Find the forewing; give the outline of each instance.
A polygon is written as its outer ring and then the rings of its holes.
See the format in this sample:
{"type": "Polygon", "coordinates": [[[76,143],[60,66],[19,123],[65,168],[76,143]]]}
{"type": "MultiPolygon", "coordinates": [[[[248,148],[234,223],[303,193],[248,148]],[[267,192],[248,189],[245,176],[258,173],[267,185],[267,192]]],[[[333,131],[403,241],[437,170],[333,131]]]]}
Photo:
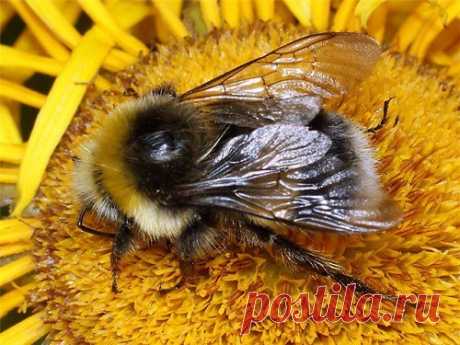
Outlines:
{"type": "Polygon", "coordinates": [[[301,227],[319,228],[345,232],[363,232],[387,228],[394,225],[394,219],[387,219],[385,211],[377,208],[381,203],[373,203],[356,190],[356,174],[350,162],[344,162],[330,150],[332,141],[326,134],[306,127],[284,124],[263,126],[247,134],[239,135],[230,139],[208,160],[201,165],[202,176],[195,182],[178,186],[174,198],[187,205],[220,207],[267,219],[295,224],[301,227]]]}
{"type": "Polygon", "coordinates": [[[255,127],[281,121],[288,122],[308,122],[319,110],[322,100],[338,101],[352,88],[369,74],[381,52],[379,45],[369,36],[358,33],[333,33],[329,32],[311,35],[289,43],[261,57],[244,64],[180,96],[183,102],[217,111],[220,121],[228,123],[246,121],[245,126],[255,127]]]}

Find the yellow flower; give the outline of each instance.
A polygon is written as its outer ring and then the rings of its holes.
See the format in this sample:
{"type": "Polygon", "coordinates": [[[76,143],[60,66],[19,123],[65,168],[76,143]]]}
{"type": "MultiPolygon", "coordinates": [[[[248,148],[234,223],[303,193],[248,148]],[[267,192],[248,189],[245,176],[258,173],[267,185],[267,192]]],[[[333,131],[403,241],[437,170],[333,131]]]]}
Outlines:
{"type": "Polygon", "coordinates": [[[460,83],[460,4],[457,0],[417,1],[367,0],[255,0],[145,1],[90,0],[11,0],[0,5],[0,28],[12,29],[10,23],[17,15],[26,26],[12,44],[0,44],[0,202],[7,187],[16,183],[18,196],[11,218],[0,220],[0,318],[13,310],[30,311],[29,316],[0,332],[0,344],[31,344],[46,335],[52,342],[65,344],[150,343],[303,343],[415,343],[453,344],[460,342],[459,304],[460,230],[460,157],[458,151],[460,94],[455,89],[460,83]],[[177,285],[181,276],[176,256],[162,245],[125,257],[119,283],[123,293],[114,297],[110,291],[109,241],[80,232],[75,225],[77,210],[70,182],[73,158],[87,130],[133,91],[138,94],[169,80],[182,91],[304,34],[323,30],[367,32],[390,48],[379,62],[373,75],[345,99],[338,111],[368,128],[380,120],[383,101],[392,97],[389,124],[372,138],[379,160],[383,183],[407,214],[403,223],[394,231],[362,237],[339,237],[329,234],[313,234],[298,241],[324,251],[371,285],[400,292],[441,293],[441,321],[437,324],[417,324],[409,317],[399,324],[286,323],[280,326],[267,322],[254,326],[252,333],[240,339],[239,332],[248,291],[255,290],[271,293],[312,291],[318,281],[312,276],[296,277],[258,254],[227,253],[199,265],[206,274],[199,274],[191,285],[165,293],[159,290],[177,285]],[[18,124],[27,120],[17,105],[26,105],[39,111],[29,138],[24,142],[18,124]],[[38,72],[55,78],[49,92],[33,90],[25,81],[38,72]],[[149,53],[147,47],[159,41],[157,52],[149,53]],[[90,22],[84,34],[75,28],[90,22]],[[208,39],[206,33],[215,30],[219,33],[208,39]]]}

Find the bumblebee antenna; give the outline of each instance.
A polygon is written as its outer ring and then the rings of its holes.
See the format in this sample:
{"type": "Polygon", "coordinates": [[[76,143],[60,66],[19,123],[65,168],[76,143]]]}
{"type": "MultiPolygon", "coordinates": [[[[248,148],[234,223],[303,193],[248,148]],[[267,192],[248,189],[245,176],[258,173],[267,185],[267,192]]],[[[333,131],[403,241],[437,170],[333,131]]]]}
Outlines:
{"type": "Polygon", "coordinates": [[[115,237],[115,235],[110,233],[97,230],[89,227],[83,224],[84,217],[88,211],[88,207],[84,207],[81,211],[78,218],[77,225],[80,229],[81,230],[88,233],[99,236],[113,238],[115,237]]]}

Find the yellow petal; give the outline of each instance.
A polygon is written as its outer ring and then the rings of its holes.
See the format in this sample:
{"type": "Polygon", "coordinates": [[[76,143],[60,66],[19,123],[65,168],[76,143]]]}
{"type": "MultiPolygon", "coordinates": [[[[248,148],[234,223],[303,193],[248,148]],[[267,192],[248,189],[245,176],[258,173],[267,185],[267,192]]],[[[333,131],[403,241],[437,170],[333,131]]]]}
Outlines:
{"type": "Polygon", "coordinates": [[[445,26],[444,30],[440,33],[430,45],[429,50],[427,53],[430,62],[437,64],[444,65],[450,65],[457,60],[456,55],[460,55],[460,20],[453,20],[449,25],[445,26]]]}
{"type": "Polygon", "coordinates": [[[382,4],[388,0],[359,0],[355,10],[355,14],[360,18],[361,25],[366,28],[368,23],[368,20],[372,13],[382,4]]]}
{"type": "Polygon", "coordinates": [[[81,13],[81,9],[77,2],[76,1],[60,0],[54,0],[54,2],[58,8],[60,12],[62,12],[64,16],[69,22],[73,23],[77,20],[81,13]]]}
{"type": "Polygon", "coordinates": [[[219,10],[219,8],[216,0],[200,0],[201,9],[204,21],[210,30],[213,27],[221,28],[221,20],[219,10]]]}
{"type": "MultiPolygon", "coordinates": [[[[175,0],[165,1],[157,0],[159,1],[152,0],[156,6],[154,6],[154,11],[153,15],[154,19],[154,27],[157,37],[160,42],[167,42],[173,39],[171,24],[170,26],[163,17],[163,15],[176,17],[176,19],[180,19],[182,6],[182,0],[175,0]],[[159,6],[164,7],[169,14],[161,14],[161,11],[157,7],[159,6]]],[[[181,21],[179,26],[183,25],[181,21]]],[[[178,36],[176,33],[175,35],[177,38],[178,36]]],[[[177,25],[176,23],[172,25],[177,25]]]]}
{"type": "Polygon", "coordinates": [[[98,74],[95,78],[94,83],[96,87],[100,90],[109,90],[111,87],[112,83],[105,78],[99,75],[98,74]]]}
{"type": "Polygon", "coordinates": [[[448,69],[448,73],[449,75],[460,76],[460,62],[459,62],[452,64],[450,68],[448,69]]]}
{"type": "Polygon", "coordinates": [[[153,24],[155,35],[158,41],[162,43],[165,43],[170,41],[174,39],[174,37],[172,33],[168,30],[168,25],[167,25],[162,17],[156,9],[154,7],[153,14],[153,24]]]}
{"type": "Polygon", "coordinates": [[[88,31],[78,46],[74,49],[70,58],[63,70],[56,79],[50,91],[46,102],[40,110],[30,137],[29,142],[20,170],[18,183],[19,199],[14,211],[14,215],[19,215],[32,199],[40,183],[50,157],[78,107],[86,91],[89,82],[94,78],[109,50],[113,46],[113,42],[108,42],[107,39],[97,27],[88,31]]]}
{"type": "Polygon", "coordinates": [[[112,49],[109,53],[105,59],[104,63],[104,67],[113,72],[119,71],[125,68],[134,63],[138,58],[125,52],[121,50],[116,49],[112,49]]]}
{"type": "MultiPolygon", "coordinates": [[[[27,27],[26,27],[13,44],[14,48],[30,53],[41,55],[43,54],[43,49],[41,49],[40,45],[27,27]]],[[[78,5],[74,2],[70,2],[66,0],[60,0],[56,2],[66,19],[70,22],[74,23],[81,11],[78,5]]],[[[15,68],[14,70],[8,69],[0,69],[0,75],[12,81],[20,82],[20,83],[32,76],[33,72],[29,69],[15,68]]]]}
{"type": "MultiPolygon", "coordinates": [[[[61,12],[51,0],[26,0],[28,4],[34,11],[45,23],[52,32],[57,36],[68,46],[72,48],[78,45],[81,39],[81,35],[79,33],[65,16],[61,12]]],[[[107,57],[104,65],[107,64],[110,70],[115,71],[120,70],[135,62],[136,57],[114,48],[107,57]]]]}
{"type": "Polygon", "coordinates": [[[9,80],[0,79],[0,96],[12,99],[21,103],[29,105],[33,107],[39,108],[43,106],[46,100],[46,96],[40,93],[18,84],[8,81],[9,80]]]}
{"type": "MultiPolygon", "coordinates": [[[[13,45],[15,49],[39,55],[44,54],[44,52],[40,45],[32,34],[29,30],[24,30],[19,36],[13,45]]],[[[32,76],[34,72],[32,70],[24,68],[13,68],[15,69],[0,67],[0,77],[5,78],[11,81],[21,83],[26,80],[32,76]]]]}
{"type": "Polygon", "coordinates": [[[28,27],[34,35],[40,44],[47,52],[50,55],[56,59],[61,61],[65,61],[68,57],[69,53],[65,47],[57,40],[53,36],[46,26],[38,19],[27,5],[21,0],[10,0],[10,2],[15,8],[28,27]]]}
{"type": "MultiPolygon", "coordinates": [[[[187,20],[189,26],[193,32],[195,37],[201,37],[205,36],[208,32],[208,26],[210,25],[205,22],[201,8],[201,2],[189,2],[184,8],[182,14],[187,20]]],[[[250,1],[252,0],[247,0],[250,1]]]]}
{"type": "Polygon", "coordinates": [[[421,59],[424,57],[429,47],[432,42],[444,28],[452,22],[452,20],[460,16],[460,1],[456,1],[447,7],[446,11],[443,15],[443,17],[438,16],[433,18],[427,23],[425,23],[422,31],[414,42],[411,48],[410,53],[416,56],[421,59]]]}
{"type": "Polygon", "coordinates": [[[36,72],[40,72],[46,74],[54,76],[58,75],[62,69],[64,65],[61,61],[51,58],[45,57],[30,53],[4,45],[0,45],[0,66],[2,67],[15,68],[19,67],[20,68],[29,69],[36,72]]]}
{"type": "Polygon", "coordinates": [[[4,27],[10,20],[15,14],[14,8],[10,5],[7,3],[3,3],[2,5],[2,9],[0,12],[0,29],[3,29],[4,27]]]}
{"type": "Polygon", "coordinates": [[[43,54],[46,52],[45,51],[41,46],[30,30],[27,29],[22,32],[14,43],[13,46],[14,48],[25,51],[30,53],[39,54],[43,54]]]}
{"type": "Polygon", "coordinates": [[[69,47],[73,47],[78,44],[78,42],[80,39],[80,35],[78,31],[74,28],[52,1],[48,0],[25,0],[26,2],[35,13],[58,38],[69,47]]]}
{"type": "MultiPolygon", "coordinates": [[[[54,59],[35,55],[36,54],[31,54],[6,46],[0,45],[0,54],[2,58],[0,61],[0,66],[11,69],[18,67],[26,70],[30,69],[34,71],[54,76],[57,76],[64,67],[64,63],[54,59]]],[[[100,76],[97,76],[95,82],[96,86],[100,89],[110,89],[110,82],[100,76]]],[[[113,63],[117,71],[127,66],[125,61],[118,60],[115,62],[111,59],[110,63],[113,63]]],[[[113,53],[120,52],[125,53],[121,51],[112,50],[113,53]]],[[[12,95],[11,98],[17,100],[16,96],[12,95]]],[[[113,56],[117,57],[118,53],[113,56]]],[[[131,56],[134,61],[136,59],[131,56]]],[[[33,91],[31,89],[27,92],[33,91]]]]}
{"type": "Polygon", "coordinates": [[[10,184],[17,183],[19,176],[19,169],[15,168],[6,168],[0,167],[0,183],[6,183],[10,184]]]}
{"type": "Polygon", "coordinates": [[[36,287],[36,284],[31,283],[12,290],[0,296],[0,318],[7,314],[7,313],[15,308],[19,307],[21,304],[25,302],[26,293],[30,290],[36,287]]]}
{"type": "MultiPolygon", "coordinates": [[[[151,13],[151,8],[147,3],[139,1],[119,1],[112,6],[108,6],[108,8],[122,29],[126,30],[137,24],[151,13]]],[[[115,67],[117,71],[123,69],[132,64],[137,60],[137,56],[129,54],[122,50],[116,49],[112,49],[107,56],[104,62],[104,67],[109,68],[109,65],[113,63],[113,67],[115,67]]]]}
{"type": "Polygon", "coordinates": [[[187,30],[182,22],[179,17],[175,14],[173,10],[168,7],[166,3],[160,0],[154,1],[155,6],[163,20],[173,34],[177,37],[182,38],[189,35],[187,30]]]}
{"type": "Polygon", "coordinates": [[[319,31],[323,31],[327,30],[329,24],[330,4],[330,0],[311,0],[312,21],[315,28],[319,31]]]}
{"type": "Polygon", "coordinates": [[[253,22],[254,19],[253,2],[252,0],[240,0],[240,4],[241,14],[242,18],[248,22],[249,23],[253,22]]]}
{"type": "Polygon", "coordinates": [[[13,100],[9,100],[5,98],[4,97],[1,101],[8,107],[11,114],[12,118],[18,127],[19,130],[20,122],[21,110],[22,106],[20,103],[13,100]]]}
{"type": "Polygon", "coordinates": [[[434,53],[430,54],[429,58],[431,62],[436,64],[444,66],[448,66],[453,64],[453,60],[452,57],[445,53],[441,51],[435,51],[434,53]]]}
{"type": "Polygon", "coordinates": [[[230,28],[236,28],[239,24],[239,15],[240,17],[239,8],[239,2],[234,0],[222,0],[221,3],[222,15],[224,19],[228,24],[230,28]]]}
{"type": "Polygon", "coordinates": [[[264,21],[267,21],[273,18],[274,16],[275,1],[273,0],[255,0],[257,17],[264,21]]]}
{"type": "Polygon", "coordinates": [[[20,220],[15,218],[10,219],[4,219],[0,220],[0,244],[5,244],[18,242],[28,240],[31,238],[33,231],[31,226],[20,220]]]}
{"type": "Polygon", "coordinates": [[[310,26],[311,24],[311,8],[310,1],[308,0],[283,0],[286,5],[289,9],[303,26],[310,26]]]}
{"type": "Polygon", "coordinates": [[[377,8],[371,15],[368,21],[367,27],[369,35],[375,38],[378,42],[382,43],[384,38],[385,30],[386,19],[388,11],[388,7],[384,4],[377,8]]]}
{"type": "Polygon", "coordinates": [[[91,18],[97,24],[105,31],[124,49],[128,52],[136,56],[141,52],[144,53],[148,53],[148,48],[139,40],[125,31],[119,26],[103,4],[98,0],[78,0],[79,3],[84,10],[91,18]]]}
{"type": "Polygon", "coordinates": [[[34,270],[35,268],[35,262],[31,255],[27,255],[1,266],[0,267],[0,287],[34,270]]]}
{"type": "Polygon", "coordinates": [[[25,151],[25,144],[4,144],[0,143],[0,162],[6,162],[15,164],[19,164],[21,161],[25,151]]]}
{"type": "MultiPolygon", "coordinates": [[[[0,246],[0,258],[3,257],[15,254],[19,254],[32,249],[34,244],[30,241],[26,243],[12,244],[11,244],[0,246]]],[[[0,301],[0,309],[2,305],[0,301]]]]}
{"type": "Polygon", "coordinates": [[[400,27],[395,35],[394,40],[395,49],[401,52],[405,51],[418,35],[424,23],[434,16],[437,16],[439,8],[438,5],[428,2],[424,2],[419,5],[405,21],[400,27]]]}
{"type": "Polygon", "coordinates": [[[31,345],[42,337],[49,332],[50,326],[42,321],[46,319],[45,312],[39,312],[19,322],[1,333],[0,334],[0,344],[17,345],[31,345]]]}
{"type": "MultiPolygon", "coordinates": [[[[151,8],[146,3],[138,1],[119,1],[113,6],[108,6],[110,11],[122,29],[128,29],[141,21],[151,13],[151,8]]],[[[137,56],[129,54],[122,50],[116,49],[112,49],[109,53],[104,61],[104,67],[112,71],[118,71],[127,67],[132,64],[137,60],[137,56]]]]}
{"type": "Polygon", "coordinates": [[[353,14],[354,9],[357,3],[357,0],[346,0],[342,1],[336,13],[334,18],[332,27],[332,31],[344,31],[347,27],[347,25],[349,21],[353,14]]]}
{"type": "Polygon", "coordinates": [[[107,7],[109,10],[116,22],[121,28],[125,30],[130,28],[138,23],[147,16],[151,14],[151,7],[146,2],[142,1],[118,1],[112,6],[107,7]]]}
{"type": "Polygon", "coordinates": [[[182,9],[183,1],[181,0],[170,0],[168,1],[167,2],[168,8],[170,9],[175,16],[180,17],[182,9]]]}
{"type": "Polygon", "coordinates": [[[352,14],[350,18],[348,20],[346,31],[355,32],[362,32],[363,28],[362,28],[360,20],[356,15],[352,14]]]}
{"type": "MultiPolygon", "coordinates": [[[[98,71],[102,61],[115,42],[108,42],[107,37],[95,26],[85,34],[77,48],[73,51],[72,55],[59,76],[55,81],[45,104],[40,110],[30,138],[28,146],[20,170],[18,183],[19,199],[13,214],[19,215],[32,199],[37,189],[47,165],[49,158],[71,120],[87,88],[88,84],[98,71]]],[[[145,6],[133,3],[131,8],[129,3],[122,2],[120,6],[116,5],[111,11],[117,17],[124,18],[119,22],[124,27],[129,27],[145,16],[145,6]]],[[[4,178],[14,182],[17,175],[5,174],[4,178]]]]}
{"type": "Polygon", "coordinates": [[[17,144],[22,142],[22,139],[20,133],[11,113],[10,109],[4,104],[0,102],[0,143],[10,143],[17,144]]]}
{"type": "Polygon", "coordinates": [[[292,23],[296,21],[296,20],[292,13],[285,4],[286,3],[279,1],[275,2],[275,7],[273,21],[277,21],[281,23],[292,23]]]}

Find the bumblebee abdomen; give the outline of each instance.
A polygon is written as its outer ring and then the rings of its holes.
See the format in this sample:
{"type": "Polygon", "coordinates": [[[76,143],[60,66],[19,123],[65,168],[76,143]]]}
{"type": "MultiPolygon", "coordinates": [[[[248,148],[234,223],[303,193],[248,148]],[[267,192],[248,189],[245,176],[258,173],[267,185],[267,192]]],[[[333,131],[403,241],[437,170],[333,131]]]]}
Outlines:
{"type": "Polygon", "coordinates": [[[322,110],[308,126],[312,129],[326,134],[331,142],[329,149],[321,159],[299,171],[296,177],[303,179],[302,183],[305,187],[295,198],[305,203],[305,207],[297,209],[297,214],[294,218],[303,223],[309,223],[314,227],[324,228],[334,230],[341,229],[347,231],[352,231],[353,227],[373,230],[386,229],[392,227],[399,221],[400,215],[399,210],[382,189],[379,182],[373,151],[370,147],[363,131],[344,117],[334,113],[329,113],[322,110]]]}

